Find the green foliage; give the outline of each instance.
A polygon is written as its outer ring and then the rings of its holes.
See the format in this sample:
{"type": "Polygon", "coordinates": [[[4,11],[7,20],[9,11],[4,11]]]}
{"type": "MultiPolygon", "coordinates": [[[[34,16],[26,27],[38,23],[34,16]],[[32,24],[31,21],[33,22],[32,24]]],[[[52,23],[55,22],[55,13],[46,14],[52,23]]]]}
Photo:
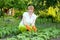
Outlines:
{"type": "Polygon", "coordinates": [[[48,11],[48,15],[51,15],[52,17],[56,17],[56,12],[54,8],[53,7],[49,7],[48,11]]]}
{"type": "MultiPolygon", "coordinates": [[[[23,40],[49,40],[51,37],[56,38],[59,33],[60,35],[60,31],[54,27],[50,27],[52,28],[48,28],[38,31],[40,32],[23,32],[21,35],[21,33],[14,37],[10,38],[9,39],[10,39],[13,40],[11,39],[23,40]]],[[[7,39],[7,40],[8,40],[8,39],[7,39]]]]}
{"type": "Polygon", "coordinates": [[[21,18],[23,14],[24,11],[15,10],[15,14],[14,17],[17,18],[17,17],[21,18]]]}
{"type": "Polygon", "coordinates": [[[51,19],[53,22],[60,22],[60,13],[59,15],[60,12],[58,7],[53,8],[53,7],[50,6],[49,8],[45,10],[41,10],[39,11],[39,15],[37,15],[41,18],[51,19]]]}
{"type": "MultiPolygon", "coordinates": [[[[4,21],[2,20],[2,18],[0,18],[0,38],[3,38],[7,36],[6,40],[49,40],[52,37],[52,38],[56,38],[58,35],[60,35],[60,29],[59,29],[53,26],[52,27],[47,27],[48,28],[44,27],[44,29],[42,28],[40,26],[42,25],[38,26],[37,28],[38,28],[37,32],[31,31],[29,32],[29,31],[25,31],[25,32],[20,33],[19,29],[18,29],[18,25],[20,21],[19,20],[12,17],[6,17],[6,18],[4,18],[4,21]],[[8,37],[8,36],[13,35],[12,37],[8,37]],[[40,27],[40,28],[39,28],[40,27]]],[[[25,30],[25,28],[23,27],[23,30],[25,30]]],[[[38,22],[37,24],[39,24],[38,22]]],[[[39,22],[40,20],[38,21],[39,22]]],[[[5,40],[5,39],[4,39],[5,40]]]]}
{"type": "Polygon", "coordinates": [[[17,17],[21,16],[20,12],[16,12],[18,13],[15,13],[14,17],[16,18],[17,17]]]}
{"type": "Polygon", "coordinates": [[[11,16],[10,18],[8,17],[3,19],[5,20],[3,21],[1,17],[0,19],[0,38],[4,38],[3,37],[13,34],[11,35],[15,34],[19,33],[18,28],[17,26],[19,25],[17,25],[19,21],[17,21],[17,20],[12,18],[11,16]],[[15,24],[15,22],[16,22],[16,23],[15,24]],[[16,32],[17,32],[18,33],[16,33],[16,32]]]}
{"type": "Polygon", "coordinates": [[[46,4],[47,7],[55,5],[54,6],[56,5],[58,0],[45,0],[47,1],[46,4]]]}
{"type": "Polygon", "coordinates": [[[55,22],[58,22],[59,24],[60,20],[60,14],[57,14],[56,19],[55,17],[55,22]]]}
{"type": "Polygon", "coordinates": [[[38,15],[43,18],[43,17],[47,17],[48,15],[49,14],[45,11],[39,11],[40,14],[38,15]]]}
{"type": "MultiPolygon", "coordinates": [[[[16,18],[17,17],[21,17],[23,13],[23,12],[27,10],[28,5],[30,5],[30,4],[34,6],[37,16],[38,15],[42,16],[42,14],[45,18],[47,15],[50,15],[54,17],[56,16],[55,12],[53,8],[54,7],[56,6],[60,7],[59,4],[60,6],[60,1],[58,0],[36,0],[38,1],[34,0],[23,0],[25,1],[21,0],[0,0],[0,7],[1,11],[3,7],[3,10],[5,8],[9,8],[7,9],[11,8],[15,8],[19,10],[21,12],[16,12],[14,17],[16,18]],[[49,9],[48,12],[44,11],[45,10],[49,8],[49,6],[51,10],[50,11],[51,14],[49,14],[49,9]],[[50,7],[51,5],[52,7],[50,7]],[[2,3],[1,4],[1,2],[2,2],[2,3]],[[41,10],[43,11],[40,11],[41,10]],[[52,12],[52,10],[53,10],[53,11],[52,12]]],[[[0,13],[0,14],[4,14],[2,13],[0,13]]],[[[58,7],[58,9],[59,9],[59,8],[58,7]]],[[[58,19],[58,18],[57,17],[57,19],[58,19]]],[[[55,19],[54,18],[54,20],[55,20],[55,19]]]]}
{"type": "Polygon", "coordinates": [[[54,6],[58,3],[56,2],[60,0],[52,0],[54,1],[50,0],[36,0],[38,1],[34,0],[23,0],[25,1],[21,0],[2,0],[4,1],[0,0],[0,8],[6,7],[9,8],[14,7],[15,8],[22,9],[26,9],[29,4],[31,4],[35,6],[36,10],[39,9],[45,9],[47,7],[48,8],[50,6],[54,6]],[[2,3],[1,4],[1,2],[2,2],[2,3]]]}

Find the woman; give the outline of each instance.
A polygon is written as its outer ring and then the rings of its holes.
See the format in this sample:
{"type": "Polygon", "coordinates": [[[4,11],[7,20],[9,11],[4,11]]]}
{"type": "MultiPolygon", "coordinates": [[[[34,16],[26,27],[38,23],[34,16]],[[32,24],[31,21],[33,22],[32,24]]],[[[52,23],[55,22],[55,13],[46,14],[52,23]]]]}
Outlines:
{"type": "Polygon", "coordinates": [[[19,27],[22,25],[26,26],[27,30],[30,31],[31,31],[31,28],[30,28],[32,25],[32,28],[36,33],[37,29],[35,26],[35,22],[37,17],[34,13],[34,7],[32,6],[28,6],[28,12],[24,12],[22,20],[19,25],[19,27]]]}

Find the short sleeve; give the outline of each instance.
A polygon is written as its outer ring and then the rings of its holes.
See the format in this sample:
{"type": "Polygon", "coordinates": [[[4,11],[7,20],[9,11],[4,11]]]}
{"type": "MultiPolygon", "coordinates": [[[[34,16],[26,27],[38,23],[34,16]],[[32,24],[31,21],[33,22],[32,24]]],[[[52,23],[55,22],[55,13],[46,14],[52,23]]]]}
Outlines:
{"type": "Polygon", "coordinates": [[[26,17],[26,12],[24,12],[23,15],[23,17],[26,17]]]}

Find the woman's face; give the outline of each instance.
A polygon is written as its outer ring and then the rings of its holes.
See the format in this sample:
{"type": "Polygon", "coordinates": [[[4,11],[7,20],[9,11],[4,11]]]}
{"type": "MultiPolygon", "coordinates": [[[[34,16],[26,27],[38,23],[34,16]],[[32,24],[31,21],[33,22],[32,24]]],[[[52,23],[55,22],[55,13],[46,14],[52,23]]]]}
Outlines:
{"type": "Polygon", "coordinates": [[[29,6],[28,9],[29,14],[32,14],[34,11],[34,7],[33,6],[29,6]]]}
{"type": "Polygon", "coordinates": [[[28,11],[29,13],[33,13],[34,10],[33,9],[29,9],[28,11]]]}

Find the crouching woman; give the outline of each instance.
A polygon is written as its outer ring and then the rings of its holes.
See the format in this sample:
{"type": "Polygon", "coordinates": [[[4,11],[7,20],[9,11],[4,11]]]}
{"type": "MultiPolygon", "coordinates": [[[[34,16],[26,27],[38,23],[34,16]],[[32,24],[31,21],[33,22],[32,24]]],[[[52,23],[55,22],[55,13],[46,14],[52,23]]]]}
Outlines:
{"type": "Polygon", "coordinates": [[[26,31],[23,29],[29,30],[27,31],[31,31],[31,29],[33,29],[35,33],[37,30],[37,29],[35,25],[35,22],[37,17],[34,13],[34,6],[28,6],[28,11],[23,13],[23,17],[22,20],[19,25],[19,30],[22,31],[26,31]]]}

